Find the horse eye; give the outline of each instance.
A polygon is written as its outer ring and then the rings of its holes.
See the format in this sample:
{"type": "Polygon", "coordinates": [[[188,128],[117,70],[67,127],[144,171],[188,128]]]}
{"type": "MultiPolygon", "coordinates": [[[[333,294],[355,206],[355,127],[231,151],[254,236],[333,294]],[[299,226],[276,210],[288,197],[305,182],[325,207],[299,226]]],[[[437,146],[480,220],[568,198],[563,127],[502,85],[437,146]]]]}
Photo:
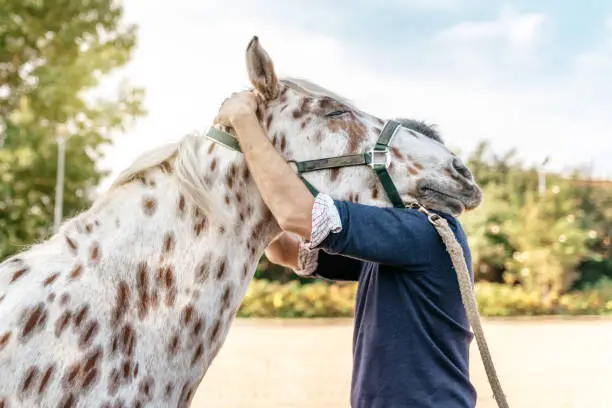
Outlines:
{"type": "Polygon", "coordinates": [[[325,115],[328,118],[336,118],[341,116],[349,112],[350,111],[342,110],[338,110],[325,115]]]}

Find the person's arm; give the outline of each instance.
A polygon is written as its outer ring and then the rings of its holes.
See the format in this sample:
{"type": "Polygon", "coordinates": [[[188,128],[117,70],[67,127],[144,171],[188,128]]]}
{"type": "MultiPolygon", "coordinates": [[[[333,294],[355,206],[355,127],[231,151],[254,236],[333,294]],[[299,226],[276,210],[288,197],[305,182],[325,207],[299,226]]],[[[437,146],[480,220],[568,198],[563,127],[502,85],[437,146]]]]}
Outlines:
{"type": "Polygon", "coordinates": [[[325,194],[319,194],[316,199],[315,206],[322,206],[332,212],[337,211],[342,228],[329,234],[319,242],[313,242],[311,248],[320,248],[331,254],[336,254],[356,258],[361,260],[402,267],[408,267],[413,270],[422,270],[433,261],[432,257],[439,256],[440,252],[432,249],[442,248],[442,242],[435,229],[430,223],[426,215],[414,209],[382,208],[339,200],[334,200],[325,194]]]}
{"type": "Polygon", "coordinates": [[[312,225],[311,212],[315,199],[297,174],[284,159],[267,138],[254,113],[241,115],[232,120],[232,124],[239,139],[240,146],[245,156],[246,162],[263,199],[279,225],[283,230],[297,234],[306,240],[310,240],[312,225]]]}
{"type": "Polygon", "coordinates": [[[299,239],[291,234],[286,232],[282,232],[271,242],[265,250],[265,254],[268,260],[273,263],[296,271],[299,267],[298,259],[299,253],[299,239]]]}
{"type": "Polygon", "coordinates": [[[358,281],[361,270],[362,262],[356,259],[335,255],[328,254],[324,251],[318,249],[310,250],[304,242],[294,235],[283,231],[275,240],[273,240],[266,249],[266,256],[270,262],[292,269],[299,276],[310,278],[318,278],[333,281],[358,281]]]}

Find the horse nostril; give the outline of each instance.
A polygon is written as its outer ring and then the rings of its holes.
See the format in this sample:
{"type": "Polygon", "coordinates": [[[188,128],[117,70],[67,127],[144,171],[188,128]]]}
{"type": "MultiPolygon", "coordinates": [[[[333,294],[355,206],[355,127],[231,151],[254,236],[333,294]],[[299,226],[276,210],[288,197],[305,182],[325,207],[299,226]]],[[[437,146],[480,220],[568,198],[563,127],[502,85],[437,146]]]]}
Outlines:
{"type": "Polygon", "coordinates": [[[470,171],[463,163],[459,158],[454,158],[452,162],[452,166],[456,172],[460,174],[463,177],[470,180],[472,179],[472,175],[470,171]]]}

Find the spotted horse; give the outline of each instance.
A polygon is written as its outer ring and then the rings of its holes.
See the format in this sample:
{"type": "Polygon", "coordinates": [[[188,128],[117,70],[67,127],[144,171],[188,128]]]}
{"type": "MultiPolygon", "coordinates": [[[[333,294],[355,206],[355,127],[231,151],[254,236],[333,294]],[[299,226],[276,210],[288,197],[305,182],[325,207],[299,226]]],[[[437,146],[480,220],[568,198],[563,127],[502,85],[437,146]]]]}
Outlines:
{"type": "MultiPolygon", "coordinates": [[[[0,263],[0,408],[29,407],[67,408],[72,407],[188,407],[205,373],[223,345],[229,329],[267,245],[282,231],[262,200],[242,154],[196,132],[145,153],[124,170],[90,208],[65,222],[56,234],[0,263]]],[[[255,36],[246,49],[247,71],[254,90],[263,97],[257,114],[270,140],[289,162],[333,156],[357,154],[373,147],[386,122],[355,107],[351,102],[307,80],[277,77],[272,61],[255,36]]],[[[443,143],[435,129],[414,120],[401,120],[389,149],[390,161],[387,171],[403,201],[416,199],[428,208],[459,214],[480,205],[482,193],[467,167],[443,143]]],[[[392,205],[375,173],[365,165],[303,173],[310,185],[332,193],[335,198],[381,207],[392,205]]]]}

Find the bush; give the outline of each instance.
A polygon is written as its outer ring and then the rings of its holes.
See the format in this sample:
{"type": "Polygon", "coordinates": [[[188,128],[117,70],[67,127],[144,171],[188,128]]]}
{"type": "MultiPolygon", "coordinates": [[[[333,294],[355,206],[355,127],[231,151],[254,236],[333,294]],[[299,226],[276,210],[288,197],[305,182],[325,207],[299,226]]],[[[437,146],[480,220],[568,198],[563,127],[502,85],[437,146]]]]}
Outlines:
{"type": "Polygon", "coordinates": [[[352,317],[354,312],[354,302],[357,286],[353,283],[337,283],[331,284],[321,281],[305,284],[293,281],[286,283],[273,282],[265,280],[253,280],[245,296],[237,316],[244,317],[352,317]]]}
{"type": "Polygon", "coordinates": [[[612,280],[602,280],[595,285],[588,287],[581,291],[575,291],[560,295],[552,292],[548,295],[538,291],[532,291],[526,290],[519,286],[512,287],[507,285],[480,283],[476,284],[476,295],[480,310],[482,315],[487,316],[564,315],[589,315],[612,314],[612,280]]]}
{"type": "MultiPolygon", "coordinates": [[[[278,317],[287,318],[308,317],[352,317],[354,312],[354,304],[357,287],[356,283],[329,283],[321,281],[305,284],[295,282],[281,283],[264,280],[254,280],[248,290],[238,313],[239,317],[278,317]]],[[[554,292],[546,295],[541,292],[527,290],[519,286],[481,282],[476,284],[475,291],[480,311],[483,316],[522,316],[545,315],[589,315],[612,314],[612,279],[607,279],[587,287],[583,290],[559,295],[554,292]]]]}
{"type": "Polygon", "coordinates": [[[576,281],[572,287],[572,289],[579,290],[585,289],[603,279],[608,279],[612,282],[612,259],[608,259],[601,257],[594,257],[594,258],[583,261],[579,267],[580,278],[576,281]]]}

